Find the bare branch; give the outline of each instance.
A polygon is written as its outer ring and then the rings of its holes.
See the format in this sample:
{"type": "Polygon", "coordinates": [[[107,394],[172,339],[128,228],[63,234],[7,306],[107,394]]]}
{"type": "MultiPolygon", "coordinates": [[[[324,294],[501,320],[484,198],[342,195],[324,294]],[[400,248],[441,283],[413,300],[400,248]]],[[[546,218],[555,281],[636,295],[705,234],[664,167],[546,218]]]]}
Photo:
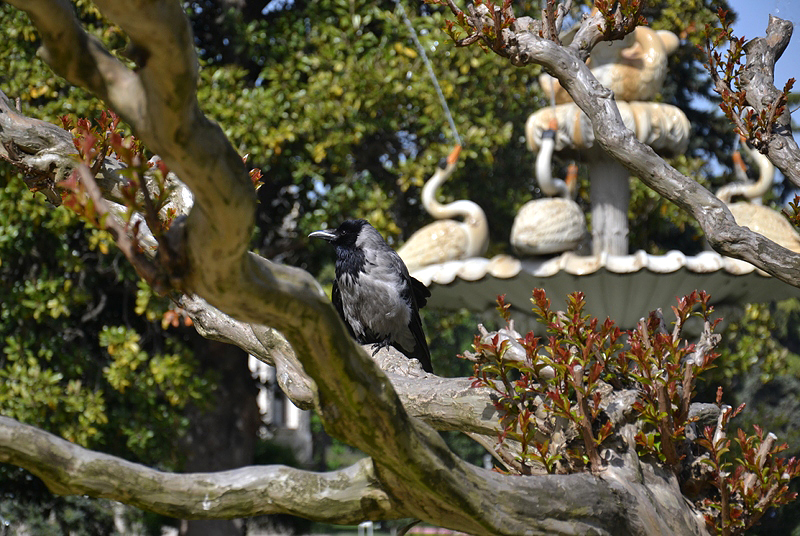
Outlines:
{"type": "Polygon", "coordinates": [[[220,519],[270,514],[291,514],[322,522],[353,523],[366,519],[390,519],[407,516],[401,504],[394,501],[380,486],[370,459],[366,458],[345,469],[328,473],[316,473],[283,466],[246,467],[225,472],[184,474],[166,473],[108,455],[88,450],[34,427],[0,416],[0,461],[25,468],[43,480],[52,492],[64,495],[88,495],[116,500],[168,516],[186,519],[220,519]]]}
{"type": "Polygon", "coordinates": [[[61,197],[55,190],[55,184],[69,176],[77,162],[73,157],[78,154],[72,143],[70,134],[53,124],[23,116],[14,109],[6,95],[0,92],[0,158],[20,167],[24,171],[26,184],[34,192],[41,192],[54,206],[61,205],[61,197]]]}
{"type": "MultiPolygon", "coordinates": [[[[757,451],[756,460],[756,465],[759,471],[763,468],[774,445],[777,439],[776,435],[772,433],[768,433],[757,451]]],[[[744,477],[744,489],[747,490],[754,487],[758,481],[759,475],[748,471],[744,477]]]]}
{"type": "Polygon", "coordinates": [[[267,326],[253,325],[238,321],[223,313],[195,295],[184,295],[177,299],[179,304],[189,314],[198,333],[206,338],[235,345],[262,361],[276,367],[276,377],[279,387],[296,406],[302,409],[312,409],[314,405],[314,382],[309,378],[288,342],[279,332],[267,326]]]}
{"type": "MultiPolygon", "coordinates": [[[[576,401],[580,417],[579,428],[583,441],[585,450],[593,473],[599,473],[603,465],[601,461],[597,447],[595,443],[590,416],[590,412],[587,399],[582,391],[576,388],[576,401]]],[[[572,372],[575,385],[581,385],[583,371],[573,368],[572,372]]]]}
{"type": "Polygon", "coordinates": [[[555,24],[555,30],[557,34],[561,32],[564,18],[570,11],[572,7],[572,0],[567,0],[564,2],[560,2],[557,7],[557,10],[555,24]]]}
{"type": "Polygon", "coordinates": [[[548,0],[545,6],[542,10],[542,29],[543,37],[553,41],[558,44],[561,44],[559,37],[560,30],[557,26],[557,19],[560,15],[563,20],[563,14],[560,9],[560,4],[558,13],[556,13],[555,3],[554,0],[548,0]]]}
{"type": "MultiPolygon", "coordinates": [[[[693,216],[703,229],[711,246],[720,253],[747,261],[779,279],[795,286],[800,286],[800,255],[778,245],[759,234],[737,225],[728,208],[710,192],[669,165],[648,146],[637,140],[635,134],[624,126],[611,91],[599,84],[584,62],[592,48],[600,41],[621,36],[632,30],[639,14],[625,17],[617,4],[617,10],[608,18],[599,11],[584,18],[570,46],[565,48],[541,36],[542,26],[523,16],[502,31],[502,39],[489,39],[484,30],[492,20],[485,8],[481,14],[473,7],[468,22],[489,48],[518,66],[537,63],[558,79],[577,105],[589,118],[593,126],[595,138],[603,149],[660,195],[672,201],[693,216]]],[[[771,46],[761,63],[774,65],[774,60],[780,55],[782,39],[779,34],[786,29],[775,20],[769,25],[774,29],[767,39],[771,46]]],[[[796,147],[789,131],[787,140],[781,138],[774,142],[776,151],[785,147],[796,147]]],[[[763,99],[760,107],[773,105],[775,100],[774,96],[763,99]]],[[[758,42],[749,46],[749,55],[755,56],[759,46],[758,42]]],[[[784,160],[782,169],[791,174],[789,163],[784,160]]]]}
{"type": "MultiPolygon", "coordinates": [[[[793,31],[793,24],[789,21],[780,19],[770,15],[765,37],[758,37],[747,43],[744,48],[747,58],[746,64],[742,71],[740,81],[746,93],[747,102],[758,112],[775,106],[783,94],[774,84],[774,72],[775,64],[782,54],[789,42],[793,31]]],[[[790,110],[786,106],[783,111],[775,120],[771,135],[767,136],[765,153],[781,172],[797,186],[800,186],[800,148],[792,135],[790,110]]]]}

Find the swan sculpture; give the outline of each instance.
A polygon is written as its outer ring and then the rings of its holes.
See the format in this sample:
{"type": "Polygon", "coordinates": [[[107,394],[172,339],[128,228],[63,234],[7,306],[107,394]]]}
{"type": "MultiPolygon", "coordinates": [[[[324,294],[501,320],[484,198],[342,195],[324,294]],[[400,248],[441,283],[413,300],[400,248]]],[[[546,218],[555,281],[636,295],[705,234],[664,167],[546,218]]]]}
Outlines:
{"type": "Polygon", "coordinates": [[[421,197],[422,204],[429,214],[439,220],[424,227],[413,234],[398,251],[410,271],[429,265],[454,260],[459,260],[482,255],[487,251],[489,238],[488,224],[484,211],[474,202],[467,200],[460,200],[446,204],[439,203],[435,197],[441,186],[455,170],[461,147],[457,145],[447,158],[440,164],[432,177],[427,181],[422,190],[421,197]],[[448,219],[454,217],[462,217],[463,221],[448,219]]]}
{"type": "MultiPolygon", "coordinates": [[[[662,87],[667,73],[668,57],[680,46],[680,40],[674,33],[664,30],[656,31],[648,27],[640,26],[621,40],[599,43],[592,51],[587,64],[593,74],[602,85],[614,91],[615,99],[619,101],[651,101],[662,87]]],[[[554,93],[556,104],[571,102],[571,97],[556,79],[544,73],[539,79],[541,87],[547,94],[554,93]]],[[[563,41],[566,45],[572,39],[572,34],[568,34],[563,41]]]]}
{"type": "Polygon", "coordinates": [[[549,196],[558,196],[529,201],[520,208],[512,226],[510,241],[514,249],[521,255],[544,255],[576,249],[588,235],[583,211],[572,199],[576,185],[577,167],[573,165],[566,181],[554,178],[551,173],[551,160],[555,145],[555,124],[552,128],[542,133],[541,145],[537,155],[535,167],[537,180],[543,193],[549,196]]]}
{"type": "MultiPolygon", "coordinates": [[[[743,150],[756,162],[759,169],[759,176],[756,182],[740,182],[727,185],[719,189],[716,194],[719,199],[727,204],[737,224],[741,226],[745,226],[778,244],[792,251],[800,253],[800,236],[791,223],[778,212],[760,204],[760,198],[769,191],[772,185],[775,172],[774,166],[765,155],[743,143],[743,150]],[[733,196],[743,196],[747,201],[732,202],[733,196]]],[[[739,159],[733,158],[737,169],[737,175],[744,175],[744,163],[739,159]]]]}

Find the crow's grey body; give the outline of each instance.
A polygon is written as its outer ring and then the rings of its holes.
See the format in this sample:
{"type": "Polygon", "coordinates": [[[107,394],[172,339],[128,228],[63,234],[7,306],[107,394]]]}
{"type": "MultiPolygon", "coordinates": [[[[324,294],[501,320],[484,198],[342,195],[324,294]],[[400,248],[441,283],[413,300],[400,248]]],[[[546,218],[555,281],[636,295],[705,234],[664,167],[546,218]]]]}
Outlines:
{"type": "Polygon", "coordinates": [[[418,311],[425,303],[430,293],[424,285],[409,275],[406,267],[399,255],[389,247],[378,232],[366,220],[348,220],[335,230],[317,231],[308,236],[328,240],[336,248],[336,279],[333,286],[333,302],[355,339],[363,344],[376,343],[381,347],[392,345],[407,356],[418,359],[426,371],[432,372],[430,356],[418,311]]]}

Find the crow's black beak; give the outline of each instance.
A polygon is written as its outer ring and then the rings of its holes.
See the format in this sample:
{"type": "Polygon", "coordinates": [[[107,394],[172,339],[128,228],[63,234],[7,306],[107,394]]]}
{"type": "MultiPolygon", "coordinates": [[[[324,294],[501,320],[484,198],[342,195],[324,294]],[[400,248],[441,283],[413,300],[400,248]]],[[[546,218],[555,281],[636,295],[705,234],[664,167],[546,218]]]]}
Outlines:
{"type": "Polygon", "coordinates": [[[320,238],[329,242],[337,238],[337,234],[332,230],[320,230],[312,232],[307,236],[310,238],[320,238]]]}

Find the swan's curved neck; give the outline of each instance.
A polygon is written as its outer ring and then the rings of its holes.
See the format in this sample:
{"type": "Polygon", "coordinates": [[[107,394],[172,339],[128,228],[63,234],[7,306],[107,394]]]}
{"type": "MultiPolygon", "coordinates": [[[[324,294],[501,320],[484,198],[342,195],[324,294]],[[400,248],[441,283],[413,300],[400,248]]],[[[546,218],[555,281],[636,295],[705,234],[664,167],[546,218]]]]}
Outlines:
{"type": "Polygon", "coordinates": [[[717,197],[725,203],[730,203],[733,197],[739,195],[744,196],[748,201],[757,200],[769,191],[772,186],[775,173],[775,167],[766,156],[743,143],[743,150],[747,152],[756,163],[759,169],[759,176],[756,182],[752,183],[738,183],[726,185],[717,191],[717,197]]]}
{"type": "Polygon", "coordinates": [[[422,204],[429,214],[437,219],[460,217],[464,218],[464,223],[475,227],[488,228],[485,215],[480,206],[469,200],[460,200],[445,204],[440,203],[436,198],[439,189],[454,171],[457,164],[453,163],[444,168],[438,168],[432,177],[427,181],[422,190],[421,197],[422,204]]]}
{"type": "Polygon", "coordinates": [[[536,158],[535,169],[536,179],[543,193],[548,196],[553,196],[570,197],[568,185],[562,179],[553,178],[552,173],[552,159],[555,143],[555,132],[551,130],[543,132],[541,144],[536,158]]]}
{"type": "Polygon", "coordinates": [[[439,219],[452,217],[460,215],[456,207],[451,207],[454,203],[444,205],[438,202],[436,195],[439,189],[443,184],[455,170],[456,164],[452,163],[447,165],[444,169],[439,167],[434,174],[424,185],[421,193],[421,201],[425,209],[435,218],[439,219]]]}

